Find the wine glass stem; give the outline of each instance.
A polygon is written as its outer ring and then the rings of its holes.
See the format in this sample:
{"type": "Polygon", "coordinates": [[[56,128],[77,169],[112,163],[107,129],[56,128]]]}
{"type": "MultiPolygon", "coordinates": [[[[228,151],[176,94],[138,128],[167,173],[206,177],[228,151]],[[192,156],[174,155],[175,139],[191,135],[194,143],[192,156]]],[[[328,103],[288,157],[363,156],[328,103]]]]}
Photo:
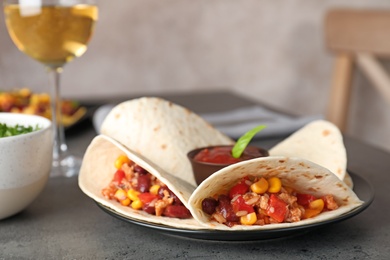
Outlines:
{"type": "Polygon", "coordinates": [[[62,123],[61,125],[62,119],[61,103],[60,84],[60,77],[62,72],[62,68],[49,68],[49,72],[51,76],[52,81],[50,85],[53,86],[52,93],[51,101],[52,115],[52,119],[54,131],[54,137],[53,160],[54,160],[53,165],[55,167],[60,167],[61,160],[64,156],[67,151],[67,146],[65,140],[64,129],[62,123]]]}

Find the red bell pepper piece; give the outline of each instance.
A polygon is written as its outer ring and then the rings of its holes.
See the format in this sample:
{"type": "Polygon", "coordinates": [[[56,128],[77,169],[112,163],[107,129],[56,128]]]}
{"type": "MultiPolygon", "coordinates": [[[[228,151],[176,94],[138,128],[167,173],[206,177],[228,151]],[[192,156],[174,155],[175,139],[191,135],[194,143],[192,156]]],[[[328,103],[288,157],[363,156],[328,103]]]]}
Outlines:
{"type": "Polygon", "coordinates": [[[138,196],[138,197],[143,204],[147,204],[154,200],[158,198],[158,196],[148,192],[144,193],[140,193],[138,196]]]}
{"type": "Polygon", "coordinates": [[[283,222],[287,213],[287,203],[286,203],[275,195],[276,194],[271,194],[269,202],[269,205],[266,212],[268,216],[272,217],[275,220],[280,223],[283,222]]]}
{"type": "Polygon", "coordinates": [[[242,195],[238,196],[236,200],[232,203],[233,209],[233,210],[236,214],[239,211],[247,211],[249,213],[255,212],[253,206],[249,205],[245,203],[245,200],[242,195]]]}
{"type": "Polygon", "coordinates": [[[297,203],[302,206],[306,208],[309,206],[310,202],[311,202],[317,199],[315,196],[308,194],[296,194],[297,199],[297,203]]]}
{"type": "Polygon", "coordinates": [[[122,180],[125,176],[125,172],[121,170],[117,170],[114,175],[113,181],[119,183],[121,183],[122,180]]]}
{"type": "Polygon", "coordinates": [[[239,195],[243,195],[249,191],[249,186],[243,181],[233,186],[229,192],[229,198],[232,199],[236,196],[239,195]]]}

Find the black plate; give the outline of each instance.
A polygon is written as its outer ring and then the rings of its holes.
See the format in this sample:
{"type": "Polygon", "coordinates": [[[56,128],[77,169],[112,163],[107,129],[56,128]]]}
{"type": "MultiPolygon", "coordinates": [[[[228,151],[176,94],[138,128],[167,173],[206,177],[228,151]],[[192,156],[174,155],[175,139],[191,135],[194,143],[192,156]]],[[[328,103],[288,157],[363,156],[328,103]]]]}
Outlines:
{"type": "Polygon", "coordinates": [[[354,191],[360,199],[364,201],[362,205],[349,212],[332,219],[316,223],[293,227],[268,230],[227,231],[215,230],[195,230],[176,228],[168,226],[151,223],[144,221],[135,220],[119,213],[99,203],[96,204],[105,212],[117,218],[130,223],[146,227],[170,235],[190,238],[208,240],[231,241],[267,240],[292,236],[304,233],[316,228],[346,220],[364,211],[372,202],[374,198],[374,192],[370,184],[363,178],[355,174],[350,173],[352,179],[354,183],[354,191]]]}

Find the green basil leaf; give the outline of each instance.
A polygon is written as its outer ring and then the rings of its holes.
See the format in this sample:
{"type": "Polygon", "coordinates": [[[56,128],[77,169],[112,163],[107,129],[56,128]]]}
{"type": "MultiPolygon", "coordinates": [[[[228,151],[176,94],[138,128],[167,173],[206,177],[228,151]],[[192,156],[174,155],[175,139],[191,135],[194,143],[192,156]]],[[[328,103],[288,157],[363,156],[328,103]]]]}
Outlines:
{"type": "Polygon", "coordinates": [[[232,149],[232,156],[235,158],[239,158],[242,154],[249,143],[255,135],[266,127],[265,125],[259,125],[252,129],[247,132],[239,138],[235,144],[232,149]]]}

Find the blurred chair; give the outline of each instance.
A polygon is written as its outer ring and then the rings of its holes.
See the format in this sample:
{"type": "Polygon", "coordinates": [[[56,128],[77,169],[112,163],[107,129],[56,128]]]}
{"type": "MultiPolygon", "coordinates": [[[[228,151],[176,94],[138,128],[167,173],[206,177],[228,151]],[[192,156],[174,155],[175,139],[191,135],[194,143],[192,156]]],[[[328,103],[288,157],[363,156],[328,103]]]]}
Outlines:
{"type": "Polygon", "coordinates": [[[325,39],[327,48],[335,55],[335,61],[327,114],[327,119],[337,125],[341,131],[345,132],[347,127],[348,112],[352,88],[352,82],[353,74],[355,69],[360,69],[373,85],[390,104],[390,77],[388,73],[384,68],[380,60],[390,58],[390,10],[372,10],[350,9],[336,9],[328,11],[325,17],[325,39]]]}

